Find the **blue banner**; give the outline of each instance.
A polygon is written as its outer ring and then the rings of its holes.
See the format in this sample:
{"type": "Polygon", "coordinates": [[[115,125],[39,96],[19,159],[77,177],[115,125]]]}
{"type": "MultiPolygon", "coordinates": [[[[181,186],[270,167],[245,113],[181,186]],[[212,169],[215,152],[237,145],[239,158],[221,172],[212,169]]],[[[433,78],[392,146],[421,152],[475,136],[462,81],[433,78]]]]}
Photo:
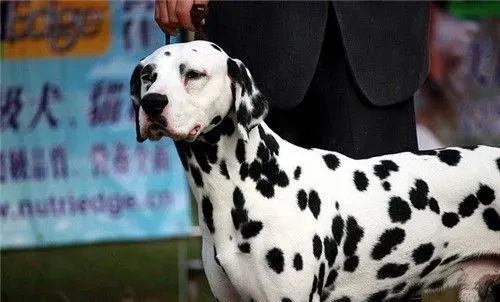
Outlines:
{"type": "MultiPolygon", "coordinates": [[[[155,24],[153,1],[33,1],[21,3],[7,1],[1,3],[7,18],[2,18],[2,33],[0,151],[0,247],[6,249],[114,241],[153,239],[187,235],[191,230],[190,197],[183,170],[171,139],[165,139],[155,143],[136,143],[133,115],[129,93],[129,81],[132,70],[140,59],[165,43],[165,37],[155,24]]],[[[177,43],[178,39],[172,38],[169,43],[177,43]]]]}

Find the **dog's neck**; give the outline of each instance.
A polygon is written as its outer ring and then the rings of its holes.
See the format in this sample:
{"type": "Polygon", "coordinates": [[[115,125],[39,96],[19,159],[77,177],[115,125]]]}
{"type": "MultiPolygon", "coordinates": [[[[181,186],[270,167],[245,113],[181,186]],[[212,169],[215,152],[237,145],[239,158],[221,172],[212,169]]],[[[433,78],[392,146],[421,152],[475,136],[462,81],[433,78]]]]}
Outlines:
{"type": "MultiPolygon", "coordinates": [[[[269,168],[274,175],[280,172],[275,170],[276,164],[276,157],[279,152],[280,146],[284,141],[263,122],[253,127],[247,132],[248,138],[237,129],[236,115],[233,111],[225,117],[216,127],[199,137],[195,142],[189,143],[184,141],[175,143],[182,163],[187,173],[192,190],[198,202],[200,202],[201,197],[207,195],[214,195],[213,191],[221,190],[221,187],[234,191],[234,186],[244,182],[248,178],[257,178],[256,174],[261,174],[264,168],[269,168]],[[230,182],[232,185],[223,185],[222,182],[230,182]]],[[[232,205],[232,200],[224,201],[232,205]]],[[[219,202],[217,199],[211,202],[219,202]]]]}
{"type": "MultiPolygon", "coordinates": [[[[229,166],[238,166],[251,163],[258,158],[258,148],[261,143],[271,155],[276,154],[279,147],[277,141],[281,141],[281,138],[275,133],[263,122],[256,125],[247,131],[247,138],[237,129],[236,114],[232,111],[216,126],[208,132],[201,135],[193,142],[179,141],[175,143],[179,156],[184,167],[187,172],[192,173],[190,166],[197,168],[209,175],[214,165],[219,164],[222,160],[229,166]]],[[[265,151],[262,147],[260,153],[265,151]]]]}

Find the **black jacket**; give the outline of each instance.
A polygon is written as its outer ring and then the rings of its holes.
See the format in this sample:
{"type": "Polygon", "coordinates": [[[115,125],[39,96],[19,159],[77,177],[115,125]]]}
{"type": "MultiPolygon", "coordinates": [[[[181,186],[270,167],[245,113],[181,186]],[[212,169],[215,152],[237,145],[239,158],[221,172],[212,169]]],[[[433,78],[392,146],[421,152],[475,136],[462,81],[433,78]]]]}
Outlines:
{"type": "MultiPolygon", "coordinates": [[[[303,98],[315,71],[323,41],[329,6],[328,2],[265,1],[251,2],[244,1],[224,2],[210,2],[207,23],[207,33],[210,40],[221,45],[229,55],[240,59],[247,65],[263,93],[269,96],[273,105],[280,108],[288,108],[296,106],[303,98]]],[[[412,96],[427,75],[428,58],[427,45],[429,10],[429,2],[383,2],[333,1],[333,5],[346,54],[346,58],[359,89],[372,104],[379,106],[395,104],[412,96]]]]}

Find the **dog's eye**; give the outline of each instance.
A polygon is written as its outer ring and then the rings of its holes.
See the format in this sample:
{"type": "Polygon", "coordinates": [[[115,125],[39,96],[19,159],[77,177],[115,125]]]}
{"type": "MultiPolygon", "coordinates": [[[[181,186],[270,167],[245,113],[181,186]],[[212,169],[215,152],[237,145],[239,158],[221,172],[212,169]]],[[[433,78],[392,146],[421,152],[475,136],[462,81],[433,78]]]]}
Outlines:
{"type": "Polygon", "coordinates": [[[192,70],[191,70],[187,72],[185,77],[189,80],[195,80],[200,78],[204,76],[205,74],[192,70]]]}

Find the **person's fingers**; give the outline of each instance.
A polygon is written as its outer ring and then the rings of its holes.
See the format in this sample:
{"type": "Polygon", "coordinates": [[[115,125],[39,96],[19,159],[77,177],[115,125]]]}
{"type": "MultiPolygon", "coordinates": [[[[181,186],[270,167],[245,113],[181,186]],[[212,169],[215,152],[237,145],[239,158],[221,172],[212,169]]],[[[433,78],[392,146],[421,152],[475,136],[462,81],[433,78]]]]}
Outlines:
{"type": "Polygon", "coordinates": [[[193,0],[182,0],[177,3],[176,8],[176,15],[179,21],[180,25],[189,30],[194,31],[195,31],[195,29],[192,23],[191,16],[191,11],[193,4],[193,0]]]}
{"type": "MultiPolygon", "coordinates": [[[[180,25],[177,16],[176,11],[176,7],[178,4],[178,1],[176,0],[166,0],[167,4],[168,17],[169,21],[169,26],[173,27],[177,27],[180,25]]],[[[181,0],[180,2],[184,1],[185,0],[181,0]]]]}
{"type": "Polygon", "coordinates": [[[155,0],[155,5],[154,18],[159,27],[165,32],[168,25],[168,17],[166,4],[166,0],[155,0]]]}

